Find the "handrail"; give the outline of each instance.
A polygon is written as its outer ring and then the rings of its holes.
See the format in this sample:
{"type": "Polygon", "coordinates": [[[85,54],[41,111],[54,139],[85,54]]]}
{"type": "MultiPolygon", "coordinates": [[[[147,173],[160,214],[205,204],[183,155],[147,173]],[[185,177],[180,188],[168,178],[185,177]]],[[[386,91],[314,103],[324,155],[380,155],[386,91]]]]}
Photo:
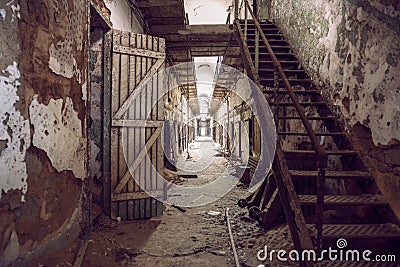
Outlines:
{"type": "MultiPolygon", "coordinates": [[[[279,143],[276,144],[275,157],[273,163],[273,168],[276,173],[276,178],[281,198],[284,209],[288,224],[295,247],[300,251],[304,249],[312,249],[313,245],[303,216],[301,210],[299,199],[296,195],[287,164],[284,158],[282,149],[279,143]]],[[[244,65],[247,72],[258,88],[262,88],[259,78],[258,72],[255,71],[255,67],[245,40],[242,27],[236,18],[235,23],[237,31],[237,37],[241,50],[244,65]]]]}
{"type": "Polygon", "coordinates": [[[317,166],[319,169],[319,173],[317,183],[317,187],[316,224],[317,232],[316,247],[319,249],[321,245],[322,235],[322,219],[324,195],[325,170],[327,166],[327,154],[325,150],[320,143],[312,127],[305,114],[304,110],[301,106],[288,80],[280,63],[272,49],[251,7],[248,0],[244,0],[247,8],[250,13],[253,20],[258,31],[272,59],[273,63],[279,74],[283,82],[292,101],[294,106],[297,111],[302,122],[309,137],[317,156],[317,166]]]}

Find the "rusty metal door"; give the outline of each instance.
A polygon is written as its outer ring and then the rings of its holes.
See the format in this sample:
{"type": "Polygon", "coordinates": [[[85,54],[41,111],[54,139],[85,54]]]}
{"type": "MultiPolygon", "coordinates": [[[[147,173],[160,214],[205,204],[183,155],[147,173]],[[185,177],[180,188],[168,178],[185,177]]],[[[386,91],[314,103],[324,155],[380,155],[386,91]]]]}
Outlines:
{"type": "Polygon", "coordinates": [[[163,190],[163,185],[158,183],[155,170],[161,173],[163,169],[163,153],[161,137],[164,115],[164,108],[162,100],[162,83],[158,78],[157,71],[163,68],[165,57],[165,40],[157,37],[114,30],[107,33],[104,40],[105,75],[104,80],[105,87],[104,92],[104,155],[107,159],[104,163],[104,179],[103,183],[104,209],[112,218],[119,218],[125,220],[141,219],[161,215],[163,208],[162,203],[150,197],[143,189],[163,190]],[[124,153],[124,149],[128,149],[129,153],[124,153]]]}

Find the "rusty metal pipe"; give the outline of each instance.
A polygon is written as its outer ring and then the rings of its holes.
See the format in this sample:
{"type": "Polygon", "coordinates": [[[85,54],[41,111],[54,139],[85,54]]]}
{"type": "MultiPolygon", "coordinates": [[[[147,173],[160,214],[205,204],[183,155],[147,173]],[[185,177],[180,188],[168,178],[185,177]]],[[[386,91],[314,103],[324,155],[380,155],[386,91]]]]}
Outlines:
{"type": "Polygon", "coordinates": [[[238,256],[236,249],[234,240],[231,227],[229,212],[229,208],[227,207],[225,210],[225,216],[228,228],[228,231],[231,245],[234,258],[235,264],[236,267],[240,267],[240,264],[238,256]]]}

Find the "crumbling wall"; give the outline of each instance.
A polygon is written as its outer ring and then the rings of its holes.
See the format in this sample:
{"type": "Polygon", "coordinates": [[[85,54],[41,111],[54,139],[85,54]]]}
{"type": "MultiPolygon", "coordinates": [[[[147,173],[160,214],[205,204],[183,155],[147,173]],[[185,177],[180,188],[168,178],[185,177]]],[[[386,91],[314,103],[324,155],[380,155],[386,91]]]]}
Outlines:
{"type": "Polygon", "coordinates": [[[90,147],[91,151],[90,156],[90,171],[91,177],[99,179],[102,175],[102,152],[103,118],[103,96],[104,92],[103,90],[104,86],[103,81],[103,38],[104,30],[100,27],[92,27],[90,35],[91,44],[90,45],[90,57],[89,61],[90,81],[90,124],[90,133],[91,143],[90,147]]]}
{"type": "Polygon", "coordinates": [[[31,0],[25,1],[11,0],[0,2],[0,71],[0,160],[0,266],[6,266],[13,262],[20,261],[63,245],[79,233],[82,208],[81,204],[82,180],[86,178],[86,90],[86,58],[85,54],[86,32],[86,2],[78,0],[31,0]]]}
{"type": "MultiPolygon", "coordinates": [[[[398,48],[400,28],[400,5],[398,1],[384,0],[368,0],[364,1],[354,0],[311,1],[297,0],[272,0],[271,5],[271,16],[287,38],[293,49],[316,84],[320,87],[330,103],[335,105],[337,113],[343,120],[348,130],[353,132],[360,133],[355,127],[360,127],[369,133],[370,141],[375,151],[371,154],[364,154],[364,160],[368,162],[367,167],[377,178],[377,182],[383,192],[392,192],[388,195],[394,208],[400,195],[400,177],[397,170],[400,165],[399,148],[400,133],[400,78],[398,74],[400,70],[400,53],[398,48]],[[381,153],[383,162],[371,160],[375,153],[381,153]]],[[[394,209],[400,217],[400,206],[394,209]]],[[[363,136],[359,141],[367,142],[363,136]]]]}

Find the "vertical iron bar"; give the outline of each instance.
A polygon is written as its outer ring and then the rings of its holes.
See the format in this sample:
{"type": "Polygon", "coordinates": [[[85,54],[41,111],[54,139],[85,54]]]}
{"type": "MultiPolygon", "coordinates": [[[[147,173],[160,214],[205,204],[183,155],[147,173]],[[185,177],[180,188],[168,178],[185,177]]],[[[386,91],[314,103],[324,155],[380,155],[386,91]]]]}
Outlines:
{"type": "Polygon", "coordinates": [[[279,84],[279,78],[278,73],[275,67],[274,72],[274,108],[275,106],[274,115],[275,123],[278,128],[279,126],[278,122],[279,110],[278,96],[279,84]]]}
{"type": "Polygon", "coordinates": [[[245,11],[244,18],[245,22],[244,29],[244,39],[246,43],[247,41],[247,36],[248,26],[248,22],[247,18],[248,20],[247,6],[245,6],[245,11]]]}
{"type": "Polygon", "coordinates": [[[235,15],[235,19],[238,19],[239,17],[239,0],[235,0],[235,4],[234,2],[235,8],[234,6],[235,10],[234,8],[235,15]]]}
{"type": "Polygon", "coordinates": [[[226,148],[228,152],[228,156],[230,156],[230,143],[229,132],[230,126],[229,128],[230,123],[229,108],[229,103],[228,96],[226,96],[227,108],[227,119],[226,136],[226,148]]]}
{"type": "Polygon", "coordinates": [[[257,1],[259,0],[253,0],[253,12],[256,16],[257,20],[258,18],[258,6],[257,1]]]}
{"type": "MultiPolygon", "coordinates": [[[[92,190],[93,178],[91,172],[91,162],[92,160],[90,156],[91,154],[91,142],[92,137],[90,133],[90,127],[86,127],[86,147],[86,157],[87,159],[85,163],[86,174],[86,178],[83,183],[83,188],[82,193],[83,198],[82,201],[83,206],[82,208],[83,218],[82,222],[83,224],[83,228],[82,230],[84,234],[89,234],[91,230],[92,222],[92,190]]],[[[90,1],[85,1],[86,14],[87,18],[86,29],[86,44],[89,48],[86,51],[86,55],[87,61],[86,66],[87,70],[90,70],[90,50],[91,46],[90,37],[91,20],[90,13],[91,5],[90,1]]],[[[89,124],[91,112],[91,94],[90,71],[87,71],[86,74],[87,87],[86,100],[87,110],[85,118],[87,126],[89,124]]]]}
{"type": "Polygon", "coordinates": [[[103,186],[103,211],[107,216],[111,216],[111,96],[112,82],[111,78],[112,66],[112,40],[113,34],[111,30],[104,35],[103,40],[104,53],[103,54],[103,81],[104,85],[103,98],[103,142],[103,186]]]}
{"type": "Polygon", "coordinates": [[[325,186],[325,168],[320,168],[318,173],[317,184],[317,193],[316,214],[316,225],[317,235],[315,243],[316,250],[319,251],[322,249],[323,219],[324,204],[325,186]]]}
{"type": "Polygon", "coordinates": [[[259,32],[256,28],[255,31],[255,69],[258,74],[259,66],[259,47],[260,39],[259,32]]]}

